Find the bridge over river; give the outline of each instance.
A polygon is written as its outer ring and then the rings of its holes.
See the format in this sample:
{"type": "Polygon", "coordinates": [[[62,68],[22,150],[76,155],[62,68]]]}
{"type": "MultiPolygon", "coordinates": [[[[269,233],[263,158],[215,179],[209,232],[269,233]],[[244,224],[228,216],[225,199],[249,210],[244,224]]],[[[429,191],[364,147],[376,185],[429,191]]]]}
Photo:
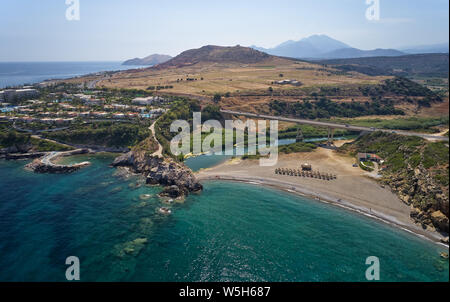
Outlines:
{"type": "Polygon", "coordinates": [[[369,133],[379,131],[387,133],[394,133],[399,135],[408,136],[415,136],[423,138],[428,140],[443,141],[449,141],[448,137],[432,135],[431,134],[417,133],[407,131],[399,130],[392,130],[382,129],[371,127],[356,126],[348,124],[342,124],[330,122],[325,122],[313,120],[303,119],[290,118],[279,116],[274,116],[259,114],[236,111],[228,110],[220,110],[221,113],[233,115],[238,116],[243,116],[252,118],[281,121],[313,126],[320,127],[328,128],[328,143],[333,144],[334,129],[344,129],[350,131],[369,133]]]}

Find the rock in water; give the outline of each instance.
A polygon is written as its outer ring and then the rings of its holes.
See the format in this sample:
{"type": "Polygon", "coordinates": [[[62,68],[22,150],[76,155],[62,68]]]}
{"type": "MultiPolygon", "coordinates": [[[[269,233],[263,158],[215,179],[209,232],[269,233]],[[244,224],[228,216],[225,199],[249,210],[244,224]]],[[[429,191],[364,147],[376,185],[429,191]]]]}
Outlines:
{"type": "Polygon", "coordinates": [[[166,187],[159,195],[163,197],[167,197],[176,198],[180,196],[184,195],[184,194],[180,189],[178,186],[174,185],[172,186],[166,187]]]}
{"type": "Polygon", "coordinates": [[[169,187],[163,191],[164,196],[169,196],[174,198],[187,195],[191,192],[200,192],[204,187],[199,183],[190,169],[183,164],[178,163],[171,159],[151,156],[142,151],[131,151],[117,158],[116,158],[112,165],[112,166],[117,167],[123,166],[130,167],[135,173],[141,173],[145,175],[147,184],[158,184],[169,187]]]}

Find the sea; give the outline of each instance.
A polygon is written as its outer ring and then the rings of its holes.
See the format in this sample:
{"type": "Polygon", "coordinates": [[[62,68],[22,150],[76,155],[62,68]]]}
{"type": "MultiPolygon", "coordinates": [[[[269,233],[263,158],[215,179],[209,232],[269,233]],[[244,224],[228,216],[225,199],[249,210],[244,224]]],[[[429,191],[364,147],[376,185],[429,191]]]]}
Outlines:
{"type": "MultiPolygon", "coordinates": [[[[449,261],[440,257],[440,252],[448,252],[447,248],[391,226],[334,206],[289,193],[250,184],[219,181],[205,182],[203,193],[190,195],[183,203],[171,203],[156,196],[163,189],[158,186],[147,186],[139,176],[126,177],[109,166],[115,157],[106,154],[78,156],[65,159],[68,164],[88,160],[93,164],[73,174],[61,175],[36,174],[24,169],[26,161],[0,161],[0,281],[66,281],[67,258],[73,256],[79,258],[81,281],[324,281],[366,281],[367,258],[378,257],[380,266],[380,281],[392,282],[405,281],[449,281],[449,261]],[[166,216],[157,211],[161,207],[170,207],[173,214],[166,216]]],[[[59,63],[0,63],[0,87],[30,84],[49,79],[71,77],[95,72],[127,69],[119,62],[59,63]]],[[[229,157],[204,155],[187,159],[185,163],[195,171],[222,163],[229,157]]],[[[279,144],[286,144],[293,141],[283,140],[279,144]]]]}
{"type": "Polygon", "coordinates": [[[79,257],[81,281],[283,281],[347,281],[366,282],[367,257],[378,257],[380,265],[380,282],[449,281],[449,261],[440,257],[441,252],[448,252],[447,248],[391,226],[334,206],[289,193],[251,184],[216,181],[205,182],[203,193],[190,195],[183,203],[169,203],[157,196],[162,187],[145,185],[139,176],[125,177],[109,166],[113,159],[112,155],[86,155],[66,159],[68,163],[90,160],[92,165],[73,174],[61,175],[36,174],[24,169],[25,161],[0,161],[0,281],[66,281],[66,259],[71,256],[79,257]],[[172,215],[163,215],[157,210],[163,206],[171,208],[172,215]]]}
{"type": "Polygon", "coordinates": [[[0,89],[5,88],[38,83],[50,79],[64,79],[98,72],[123,70],[130,69],[142,68],[145,66],[126,66],[122,65],[122,62],[0,62],[0,89]]]}

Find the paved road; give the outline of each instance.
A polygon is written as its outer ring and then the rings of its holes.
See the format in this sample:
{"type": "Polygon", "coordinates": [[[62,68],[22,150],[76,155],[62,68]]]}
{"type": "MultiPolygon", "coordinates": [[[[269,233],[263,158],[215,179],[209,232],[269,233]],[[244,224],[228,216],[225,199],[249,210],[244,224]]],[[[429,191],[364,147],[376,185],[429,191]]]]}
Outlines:
{"type": "Polygon", "coordinates": [[[302,119],[289,118],[277,116],[273,116],[243,112],[227,110],[220,110],[222,113],[243,116],[271,120],[275,120],[315,126],[331,128],[336,129],[343,129],[351,131],[362,132],[372,132],[379,131],[389,133],[395,133],[399,135],[410,136],[416,136],[421,137],[425,139],[432,140],[445,141],[449,141],[448,137],[437,136],[428,134],[410,132],[399,130],[391,130],[350,125],[333,123],[331,122],[324,122],[312,120],[302,119]]]}

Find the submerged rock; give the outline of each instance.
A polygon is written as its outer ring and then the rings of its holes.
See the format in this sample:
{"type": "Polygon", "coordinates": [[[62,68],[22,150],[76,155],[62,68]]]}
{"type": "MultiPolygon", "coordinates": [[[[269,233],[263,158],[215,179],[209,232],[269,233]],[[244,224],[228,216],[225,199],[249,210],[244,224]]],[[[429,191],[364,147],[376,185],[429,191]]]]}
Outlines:
{"type": "Polygon", "coordinates": [[[166,187],[159,195],[162,197],[167,197],[176,198],[184,194],[180,188],[181,187],[179,187],[175,185],[171,185],[173,186],[166,187]]]}
{"type": "Polygon", "coordinates": [[[121,258],[127,255],[137,256],[147,243],[148,242],[147,238],[137,238],[137,239],[125,243],[118,246],[118,251],[117,256],[121,257],[121,258]]]}

